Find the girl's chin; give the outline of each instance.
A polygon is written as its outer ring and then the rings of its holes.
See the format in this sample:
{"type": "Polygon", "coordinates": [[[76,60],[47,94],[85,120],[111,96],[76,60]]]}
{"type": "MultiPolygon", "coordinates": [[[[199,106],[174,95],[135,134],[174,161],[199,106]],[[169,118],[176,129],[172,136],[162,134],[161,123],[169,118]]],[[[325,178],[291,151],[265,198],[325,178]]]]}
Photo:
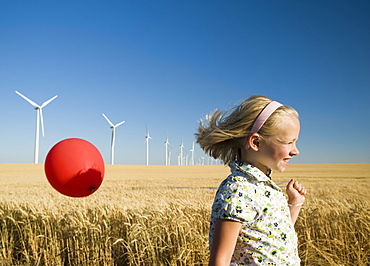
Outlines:
{"type": "Polygon", "coordinates": [[[270,168],[274,171],[279,172],[284,172],[286,169],[287,165],[284,163],[280,165],[279,165],[274,168],[270,168]]]}

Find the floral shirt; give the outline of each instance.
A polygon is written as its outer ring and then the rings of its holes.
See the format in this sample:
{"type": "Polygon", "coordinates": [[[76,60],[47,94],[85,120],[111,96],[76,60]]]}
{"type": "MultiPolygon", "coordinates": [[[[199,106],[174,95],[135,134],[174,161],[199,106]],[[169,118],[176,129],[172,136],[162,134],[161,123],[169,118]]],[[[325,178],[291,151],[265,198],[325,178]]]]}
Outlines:
{"type": "Polygon", "coordinates": [[[211,246],[215,222],[216,219],[227,219],[240,222],[242,225],[231,261],[231,265],[235,266],[248,265],[283,265],[287,266],[300,265],[297,248],[297,238],[291,218],[287,201],[282,191],[273,181],[257,168],[249,164],[233,162],[229,164],[232,173],[222,182],[216,194],[212,209],[209,240],[211,246]]]}

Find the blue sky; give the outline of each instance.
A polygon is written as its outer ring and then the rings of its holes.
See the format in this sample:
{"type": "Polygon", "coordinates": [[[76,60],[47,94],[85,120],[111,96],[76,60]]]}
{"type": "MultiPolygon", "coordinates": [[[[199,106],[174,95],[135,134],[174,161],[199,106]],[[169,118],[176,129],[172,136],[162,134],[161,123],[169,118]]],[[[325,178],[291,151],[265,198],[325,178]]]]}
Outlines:
{"type": "MultiPolygon", "coordinates": [[[[227,110],[251,95],[257,94],[264,95],[293,107],[300,113],[301,131],[298,147],[301,153],[292,163],[370,163],[370,36],[370,1],[245,1],[90,1],[0,1],[0,126],[0,163],[33,163],[36,112],[30,104],[16,94],[16,90],[39,104],[58,94],[56,99],[44,108],[45,137],[40,137],[40,162],[44,161],[45,156],[53,145],[63,139],[74,137],[86,139],[95,145],[109,164],[111,129],[101,113],[106,114],[113,123],[127,121],[116,130],[115,164],[145,164],[145,135],[147,126],[154,141],[150,142],[150,164],[165,164],[164,145],[167,133],[172,149],[171,164],[177,164],[177,156],[182,140],[189,156],[198,120],[214,109],[227,110]]],[[[196,162],[204,154],[196,146],[196,162]]]]}

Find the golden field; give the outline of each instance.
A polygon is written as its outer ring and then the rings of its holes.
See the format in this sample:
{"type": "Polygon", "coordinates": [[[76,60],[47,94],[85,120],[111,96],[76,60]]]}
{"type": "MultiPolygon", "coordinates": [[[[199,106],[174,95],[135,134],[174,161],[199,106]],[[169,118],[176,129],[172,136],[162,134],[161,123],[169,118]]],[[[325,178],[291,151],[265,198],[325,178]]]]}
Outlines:
{"type": "MultiPolygon", "coordinates": [[[[45,177],[42,164],[0,164],[0,265],[179,265],[207,265],[208,257],[208,223],[212,201],[218,185],[229,173],[227,166],[141,166],[107,165],[105,178],[99,190],[87,198],[72,198],[61,195],[50,186],[45,177]]],[[[330,165],[290,165],[285,173],[274,173],[273,178],[276,183],[295,178],[302,182],[309,191],[296,226],[296,230],[299,238],[299,248],[302,265],[370,265],[370,164],[332,164],[330,165]]]]}

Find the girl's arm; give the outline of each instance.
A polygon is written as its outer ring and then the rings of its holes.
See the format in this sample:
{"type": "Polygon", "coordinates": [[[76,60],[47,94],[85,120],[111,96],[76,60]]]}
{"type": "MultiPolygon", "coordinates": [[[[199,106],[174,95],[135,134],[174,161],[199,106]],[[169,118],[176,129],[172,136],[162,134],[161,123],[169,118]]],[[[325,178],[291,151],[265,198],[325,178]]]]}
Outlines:
{"type": "Polygon", "coordinates": [[[215,226],[213,234],[212,243],[209,266],[219,266],[230,265],[231,258],[233,253],[235,249],[237,238],[239,234],[241,227],[241,223],[236,221],[220,219],[216,219],[215,226]]]}
{"type": "Polygon", "coordinates": [[[301,208],[303,204],[305,199],[304,196],[307,192],[304,186],[297,181],[296,182],[293,178],[288,184],[286,190],[288,197],[288,203],[290,210],[290,215],[293,223],[294,225],[297,219],[301,208]]]}

